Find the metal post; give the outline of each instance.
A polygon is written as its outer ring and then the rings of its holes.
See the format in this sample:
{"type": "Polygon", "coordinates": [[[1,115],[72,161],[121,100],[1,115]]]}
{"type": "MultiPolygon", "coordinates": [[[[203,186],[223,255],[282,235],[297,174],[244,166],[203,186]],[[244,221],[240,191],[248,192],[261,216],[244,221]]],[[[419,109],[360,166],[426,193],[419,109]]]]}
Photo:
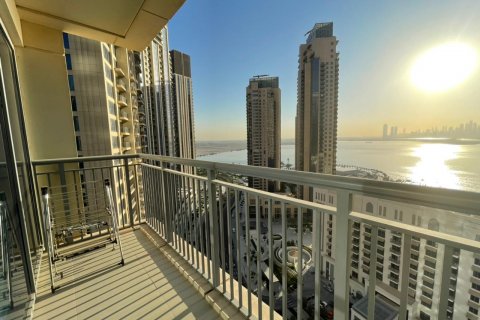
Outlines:
{"type": "Polygon", "coordinates": [[[402,256],[401,283],[400,302],[399,315],[399,319],[407,319],[407,311],[409,280],[410,251],[411,246],[411,242],[412,236],[409,234],[404,234],[404,239],[402,249],[402,256]]]}
{"type": "Polygon", "coordinates": [[[349,315],[349,274],[350,270],[349,266],[350,246],[350,235],[351,235],[349,219],[349,215],[351,211],[352,199],[352,194],[345,191],[337,191],[337,209],[335,231],[335,254],[334,287],[334,309],[335,319],[348,319],[349,315]]]}
{"type": "Polygon", "coordinates": [[[125,174],[126,185],[128,196],[127,195],[128,200],[129,216],[130,221],[129,225],[133,228],[134,222],[134,215],[132,199],[131,191],[130,174],[129,169],[128,158],[123,159],[124,164],[124,168],[125,174]]]}
{"type": "Polygon", "coordinates": [[[166,190],[167,186],[167,183],[164,171],[164,165],[163,160],[160,164],[160,187],[161,191],[162,207],[164,219],[164,224],[165,232],[164,236],[167,242],[173,244],[173,232],[171,222],[172,207],[168,201],[170,199],[167,194],[166,190]]]}
{"type": "Polygon", "coordinates": [[[212,266],[212,281],[215,288],[219,286],[219,236],[218,223],[217,202],[216,187],[212,182],[215,178],[215,172],[212,168],[207,171],[207,179],[208,199],[209,207],[208,205],[210,236],[210,243],[212,266]]]}
{"type": "Polygon", "coordinates": [[[110,212],[112,216],[112,220],[115,237],[116,242],[118,245],[120,253],[121,259],[120,264],[123,265],[125,264],[124,260],[122,247],[120,238],[119,233],[118,216],[117,212],[116,207],[113,200],[113,196],[109,179],[105,179],[105,191],[108,198],[108,203],[110,212]]]}
{"type": "Polygon", "coordinates": [[[375,316],[375,309],[376,275],[377,252],[378,236],[378,226],[372,226],[371,231],[372,229],[371,243],[369,271],[368,297],[368,307],[367,312],[368,316],[368,320],[373,320],[375,316]]]}
{"type": "MultiPolygon", "coordinates": [[[[63,162],[59,162],[61,163],[58,163],[60,182],[62,190],[62,194],[66,195],[68,194],[67,185],[65,174],[65,166],[63,162]]],[[[69,201],[68,196],[63,202],[64,209],[66,217],[67,224],[71,224],[71,213],[69,209],[69,201]]]]}
{"type": "MultiPolygon", "coordinates": [[[[313,210],[312,214],[313,216],[313,226],[314,230],[317,230],[315,239],[313,239],[313,246],[315,249],[313,253],[314,254],[315,278],[315,292],[314,299],[315,317],[314,315],[315,320],[320,320],[320,308],[321,286],[321,271],[323,267],[322,258],[322,240],[324,233],[322,221],[324,217],[323,213],[317,210],[313,210]]],[[[312,232],[313,235],[313,229],[312,232]]]]}
{"type": "Polygon", "coordinates": [[[453,251],[453,247],[444,244],[444,253],[442,265],[441,284],[440,297],[438,311],[438,320],[447,320],[447,312],[449,291],[449,287],[451,272],[452,259],[453,251]]]}
{"type": "Polygon", "coordinates": [[[49,201],[48,187],[42,187],[41,190],[42,199],[43,207],[44,221],[45,233],[47,245],[48,256],[50,276],[51,286],[51,292],[54,293],[55,289],[53,270],[54,258],[54,247],[52,231],[51,222],[50,212],[49,201]]]}

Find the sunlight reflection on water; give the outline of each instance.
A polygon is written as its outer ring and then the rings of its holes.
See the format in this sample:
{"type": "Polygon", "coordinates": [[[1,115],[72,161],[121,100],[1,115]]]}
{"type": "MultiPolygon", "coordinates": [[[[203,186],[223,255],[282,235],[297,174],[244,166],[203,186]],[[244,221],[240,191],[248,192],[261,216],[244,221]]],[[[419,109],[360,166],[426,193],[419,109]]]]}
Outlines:
{"type": "Polygon", "coordinates": [[[428,186],[455,189],[459,189],[459,178],[456,172],[449,166],[448,161],[459,158],[459,155],[462,151],[462,145],[438,144],[423,144],[411,150],[413,156],[419,159],[415,166],[410,168],[410,179],[415,183],[428,186]]]}

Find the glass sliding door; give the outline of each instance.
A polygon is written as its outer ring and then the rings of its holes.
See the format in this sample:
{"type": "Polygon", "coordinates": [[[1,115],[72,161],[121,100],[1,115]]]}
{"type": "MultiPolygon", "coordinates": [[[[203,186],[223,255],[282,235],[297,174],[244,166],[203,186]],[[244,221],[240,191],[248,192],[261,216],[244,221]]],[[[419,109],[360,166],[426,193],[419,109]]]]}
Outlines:
{"type": "MultiPolygon", "coordinates": [[[[8,237],[3,237],[0,231],[2,259],[1,272],[8,268],[10,277],[3,276],[3,280],[12,280],[15,290],[9,293],[0,275],[0,290],[4,291],[3,297],[9,297],[5,292],[12,294],[14,304],[20,304],[27,300],[28,295],[35,292],[35,286],[32,265],[32,258],[41,244],[39,219],[35,197],[32,170],[28,149],[24,124],[23,113],[20,98],[13,49],[4,32],[0,27],[0,203],[3,216],[1,223],[0,230],[4,230],[8,237]]],[[[3,305],[0,301],[0,311],[3,305]]]]}

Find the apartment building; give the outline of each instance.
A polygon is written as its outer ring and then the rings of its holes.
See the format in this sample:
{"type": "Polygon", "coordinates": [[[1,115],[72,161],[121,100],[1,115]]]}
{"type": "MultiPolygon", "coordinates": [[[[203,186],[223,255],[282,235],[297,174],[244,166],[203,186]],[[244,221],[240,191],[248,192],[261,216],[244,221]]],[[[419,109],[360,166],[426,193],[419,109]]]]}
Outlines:
{"type": "MultiPolygon", "coordinates": [[[[281,91],[279,87],[279,77],[255,76],[249,80],[249,84],[246,90],[247,137],[247,155],[248,165],[276,168],[280,168],[281,156],[281,91]]],[[[258,189],[272,192],[278,191],[279,187],[276,182],[263,179],[249,177],[249,186],[258,189]]]]}
{"type": "MultiPolygon", "coordinates": [[[[439,318],[440,286],[442,279],[445,247],[434,242],[413,236],[408,240],[400,233],[382,228],[378,229],[375,258],[373,256],[373,241],[372,226],[361,222],[352,222],[351,241],[350,289],[354,292],[360,292],[365,295],[369,286],[369,272],[375,272],[375,290],[384,300],[392,302],[397,308],[400,304],[400,290],[408,289],[408,311],[414,319],[435,319],[439,318]],[[404,264],[403,255],[408,246],[409,252],[408,261],[404,264]],[[402,282],[403,275],[407,278],[408,282],[402,282]]],[[[383,218],[388,220],[477,241],[480,239],[480,219],[457,214],[449,211],[429,208],[365,196],[354,196],[352,210],[383,218]]],[[[470,252],[453,248],[452,252],[446,253],[452,257],[452,265],[449,271],[447,318],[461,318],[476,319],[480,306],[480,257],[470,252]]],[[[321,252],[323,259],[322,267],[325,275],[330,279],[334,278],[335,258],[335,245],[336,219],[330,215],[326,215],[322,222],[323,235],[321,252]]],[[[316,189],[314,196],[315,202],[333,206],[337,205],[337,193],[324,189],[316,189]]]]}
{"type": "MultiPolygon", "coordinates": [[[[134,55],[133,51],[102,42],[64,33],[63,38],[70,93],[72,116],[78,157],[129,154],[140,152],[142,148],[141,143],[138,110],[138,82],[139,76],[134,67],[134,55]]],[[[112,182],[114,196],[117,201],[121,223],[126,219],[130,210],[134,211],[137,205],[136,201],[130,205],[126,200],[128,191],[135,194],[137,190],[128,190],[123,177],[128,174],[130,180],[141,178],[141,174],[134,172],[125,172],[119,161],[99,161],[86,164],[84,168],[78,169],[88,169],[103,166],[116,166],[108,175],[112,182]]],[[[99,177],[85,176],[93,173],[89,170],[79,173],[79,181],[83,184],[87,181],[95,181],[99,177]]],[[[83,186],[86,190],[86,198],[94,198],[94,191],[83,186]]]]}

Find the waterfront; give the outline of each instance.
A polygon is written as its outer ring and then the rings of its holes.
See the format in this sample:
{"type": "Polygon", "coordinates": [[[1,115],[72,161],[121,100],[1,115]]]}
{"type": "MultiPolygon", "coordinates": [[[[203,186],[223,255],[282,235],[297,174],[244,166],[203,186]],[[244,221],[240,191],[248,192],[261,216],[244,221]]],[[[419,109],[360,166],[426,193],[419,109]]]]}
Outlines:
{"type": "MultiPolygon", "coordinates": [[[[382,171],[395,179],[399,178],[411,181],[412,183],[429,186],[480,192],[480,167],[478,161],[480,157],[480,144],[452,144],[432,143],[416,141],[338,141],[337,164],[374,169],[382,171]]],[[[228,163],[247,164],[247,153],[244,149],[237,151],[222,152],[216,154],[198,157],[199,160],[204,160],[228,163]]],[[[295,148],[293,144],[283,144],[282,149],[282,162],[295,165],[295,148]]]]}

